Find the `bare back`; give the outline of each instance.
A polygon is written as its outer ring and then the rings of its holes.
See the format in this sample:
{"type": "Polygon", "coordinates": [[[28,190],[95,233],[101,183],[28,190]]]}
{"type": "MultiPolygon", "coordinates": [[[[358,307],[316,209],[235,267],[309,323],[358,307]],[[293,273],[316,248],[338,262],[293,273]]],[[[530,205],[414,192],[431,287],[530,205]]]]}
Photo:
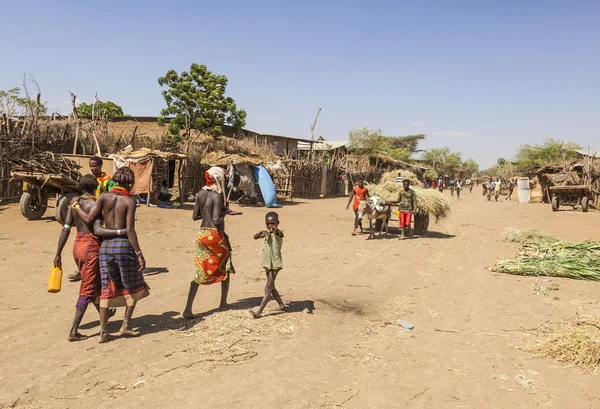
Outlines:
{"type": "MultiPolygon", "coordinates": [[[[75,210],[69,207],[70,218],[68,216],[66,222],[73,220],[78,233],[93,233],[93,223],[91,224],[86,223],[83,219],[81,219],[75,210]]],[[[94,206],[96,202],[95,200],[90,200],[80,199],[79,203],[81,207],[84,211],[89,213],[94,206]]]]}
{"type": "MultiPolygon", "coordinates": [[[[102,207],[102,214],[106,228],[113,229],[125,229],[127,226],[127,220],[128,212],[132,210],[135,214],[135,206],[131,206],[132,199],[130,197],[118,195],[111,193],[103,193],[99,199],[102,207]]],[[[134,214],[130,215],[134,217],[134,214]]]]}
{"type": "Polygon", "coordinates": [[[194,220],[202,219],[202,227],[216,228],[220,230],[224,230],[223,213],[222,215],[223,205],[223,199],[221,195],[212,191],[201,190],[197,196],[194,211],[194,220]]]}

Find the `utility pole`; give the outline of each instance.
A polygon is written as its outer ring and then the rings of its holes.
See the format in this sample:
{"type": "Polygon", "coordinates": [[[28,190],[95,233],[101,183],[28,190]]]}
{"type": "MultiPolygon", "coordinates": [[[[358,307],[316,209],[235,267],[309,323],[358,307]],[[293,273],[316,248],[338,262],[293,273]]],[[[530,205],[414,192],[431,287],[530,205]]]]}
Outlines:
{"type": "Polygon", "coordinates": [[[319,108],[316,115],[315,119],[311,126],[311,135],[312,143],[311,143],[309,159],[312,160],[313,156],[314,142],[315,144],[314,134],[314,130],[320,113],[322,109],[323,108],[319,108]]]}

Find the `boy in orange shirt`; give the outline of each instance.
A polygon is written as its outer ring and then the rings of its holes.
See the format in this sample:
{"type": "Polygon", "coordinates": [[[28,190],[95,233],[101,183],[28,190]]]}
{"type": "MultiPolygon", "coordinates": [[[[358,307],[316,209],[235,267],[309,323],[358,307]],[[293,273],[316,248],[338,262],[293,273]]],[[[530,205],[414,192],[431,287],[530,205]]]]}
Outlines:
{"type": "Polygon", "coordinates": [[[362,180],[359,180],[354,188],[347,205],[345,209],[349,209],[350,203],[354,202],[353,203],[353,209],[355,214],[354,229],[351,235],[356,235],[356,229],[360,227],[360,232],[362,235],[363,231],[362,222],[358,218],[358,213],[359,203],[361,200],[365,200],[369,197],[369,193],[362,180]]]}

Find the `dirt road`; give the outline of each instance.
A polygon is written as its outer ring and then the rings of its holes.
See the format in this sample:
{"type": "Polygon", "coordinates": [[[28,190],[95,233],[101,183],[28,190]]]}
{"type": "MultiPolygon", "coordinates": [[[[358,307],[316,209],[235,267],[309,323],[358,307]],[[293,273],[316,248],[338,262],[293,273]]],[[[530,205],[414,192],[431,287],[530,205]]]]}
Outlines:
{"type": "MultiPolygon", "coordinates": [[[[562,211],[553,214],[549,205],[487,202],[477,193],[452,198],[453,212],[449,219],[431,226],[428,236],[400,242],[396,236],[367,241],[365,236],[351,237],[353,213],[344,210],[346,198],[299,202],[280,209],[281,228],[285,230],[284,269],[277,282],[285,302],[290,302],[290,313],[278,314],[272,301],[263,320],[254,320],[246,310],[259,304],[265,282],[259,263],[260,243],[251,239],[263,226],[265,208],[238,208],[245,214],[227,218],[237,272],[230,289],[231,312],[215,312],[219,297],[219,286],[200,288],[194,312],[207,312],[203,320],[188,324],[180,317],[193,273],[193,244],[198,224],[191,221],[191,210],[138,209],[138,234],[150,268],[146,278],[152,289],[150,297],[139,302],[133,325],[141,329],[142,337],[98,344],[98,316],[93,308],[88,309],[81,332],[93,336],[84,342],[66,342],[79,286],[64,279],[61,293],[46,293],[46,282],[61,227],[52,218],[28,223],[13,204],[0,208],[0,333],[3,347],[0,351],[0,407],[39,408],[139,408],[182,407],[236,408],[371,408],[406,407],[439,408],[600,408],[600,378],[576,368],[562,368],[560,363],[535,357],[521,349],[539,337],[531,330],[546,322],[557,324],[581,314],[600,316],[600,283],[498,275],[485,269],[496,260],[513,256],[518,246],[500,241],[504,227],[538,227],[562,239],[600,239],[600,214],[562,211]],[[558,284],[559,290],[540,296],[533,290],[535,285],[558,284]],[[409,333],[389,321],[409,319],[416,327],[409,333]]],[[[62,256],[66,274],[75,269],[68,246],[62,256]]],[[[119,310],[109,329],[118,331],[123,313],[119,310]]]]}

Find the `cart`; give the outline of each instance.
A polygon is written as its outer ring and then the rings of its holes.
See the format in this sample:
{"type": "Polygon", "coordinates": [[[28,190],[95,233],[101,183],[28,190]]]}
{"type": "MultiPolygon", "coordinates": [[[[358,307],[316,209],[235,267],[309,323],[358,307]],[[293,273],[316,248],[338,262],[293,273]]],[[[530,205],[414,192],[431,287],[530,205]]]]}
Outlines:
{"type": "Polygon", "coordinates": [[[49,198],[54,197],[56,198],[55,210],[54,214],[56,219],[60,224],[64,224],[67,212],[70,205],[71,198],[82,193],[77,181],[67,177],[63,174],[52,174],[21,172],[11,172],[12,177],[15,179],[23,180],[25,188],[20,199],[20,210],[23,216],[30,220],[37,220],[43,217],[47,210],[49,198]]]}
{"type": "Polygon", "coordinates": [[[583,212],[587,212],[588,210],[589,202],[592,196],[592,192],[589,185],[572,185],[568,186],[551,186],[549,189],[551,197],[551,205],[553,211],[558,211],[561,204],[566,205],[570,205],[574,210],[576,206],[580,205],[583,212]]]}
{"type": "MultiPolygon", "coordinates": [[[[412,233],[421,236],[425,235],[427,233],[430,219],[429,213],[425,213],[415,212],[413,215],[413,228],[412,233]]],[[[382,223],[382,219],[376,220],[374,228],[376,232],[381,231],[382,223]]]]}

